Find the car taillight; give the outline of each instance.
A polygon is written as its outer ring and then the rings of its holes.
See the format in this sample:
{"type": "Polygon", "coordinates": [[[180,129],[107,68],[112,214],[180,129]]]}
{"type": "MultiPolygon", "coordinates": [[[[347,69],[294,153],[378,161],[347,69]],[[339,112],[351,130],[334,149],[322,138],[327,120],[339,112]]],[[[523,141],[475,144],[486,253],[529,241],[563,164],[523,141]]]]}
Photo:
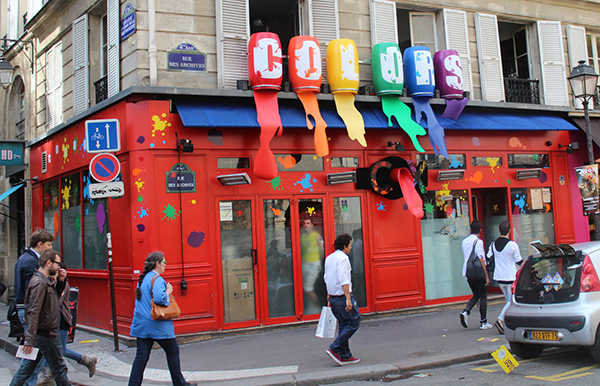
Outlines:
{"type": "Polygon", "coordinates": [[[595,269],[588,255],[586,255],[583,262],[581,277],[580,286],[580,292],[589,292],[600,291],[600,281],[597,274],[595,269]]]}

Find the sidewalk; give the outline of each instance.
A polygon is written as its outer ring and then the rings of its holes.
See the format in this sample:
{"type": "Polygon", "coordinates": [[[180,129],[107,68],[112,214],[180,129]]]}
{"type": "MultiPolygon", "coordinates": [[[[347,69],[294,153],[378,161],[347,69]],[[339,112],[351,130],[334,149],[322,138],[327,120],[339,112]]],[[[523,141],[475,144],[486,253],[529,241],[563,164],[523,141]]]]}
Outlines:
{"type": "MultiPolygon", "coordinates": [[[[361,363],[340,367],[324,353],[332,340],[314,337],[316,323],[249,334],[230,336],[180,345],[181,365],[188,382],[199,382],[203,385],[320,385],[352,380],[365,380],[378,379],[386,375],[445,366],[458,363],[491,358],[490,353],[507,342],[503,335],[499,335],[496,329],[479,330],[479,311],[476,306],[469,319],[469,329],[464,329],[459,323],[459,314],[464,306],[464,302],[454,304],[406,310],[393,314],[364,316],[359,330],[350,342],[353,355],[361,359],[361,363]]],[[[88,377],[86,368],[68,359],[69,378],[74,385],[126,386],[136,349],[120,344],[121,352],[115,352],[112,337],[96,335],[78,329],[70,348],[83,354],[98,357],[97,373],[92,379],[88,377]]],[[[144,384],[171,384],[164,353],[160,348],[153,351],[146,370],[144,384]]],[[[16,339],[8,337],[9,326],[6,321],[7,305],[0,303],[0,348],[14,355],[17,347],[16,339]]],[[[503,306],[503,296],[494,294],[488,305],[488,319],[493,322],[503,306]]]]}

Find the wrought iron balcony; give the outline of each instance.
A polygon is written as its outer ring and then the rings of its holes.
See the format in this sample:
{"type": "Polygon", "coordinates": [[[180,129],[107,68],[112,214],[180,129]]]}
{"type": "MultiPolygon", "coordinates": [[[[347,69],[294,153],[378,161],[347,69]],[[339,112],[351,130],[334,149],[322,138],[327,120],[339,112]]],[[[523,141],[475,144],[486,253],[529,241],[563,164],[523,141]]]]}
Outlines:
{"type": "Polygon", "coordinates": [[[506,102],[524,103],[535,104],[540,104],[539,80],[534,80],[514,78],[504,78],[505,94],[505,98],[506,102]]]}
{"type": "Polygon", "coordinates": [[[105,76],[100,79],[94,83],[96,94],[96,104],[100,103],[108,98],[107,77],[108,76],[105,76]]]}

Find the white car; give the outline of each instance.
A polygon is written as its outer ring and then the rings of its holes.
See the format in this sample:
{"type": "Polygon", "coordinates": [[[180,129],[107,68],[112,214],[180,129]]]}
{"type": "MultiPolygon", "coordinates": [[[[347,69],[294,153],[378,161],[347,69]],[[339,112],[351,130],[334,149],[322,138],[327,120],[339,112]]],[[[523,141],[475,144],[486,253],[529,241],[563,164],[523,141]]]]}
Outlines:
{"type": "Polygon", "coordinates": [[[582,346],[589,347],[594,359],[600,363],[600,282],[598,274],[600,270],[600,241],[576,244],[546,245],[539,244],[533,245],[539,252],[530,256],[523,265],[513,286],[513,296],[511,304],[505,314],[505,335],[510,344],[511,351],[522,359],[538,357],[546,346],[582,346]]]}

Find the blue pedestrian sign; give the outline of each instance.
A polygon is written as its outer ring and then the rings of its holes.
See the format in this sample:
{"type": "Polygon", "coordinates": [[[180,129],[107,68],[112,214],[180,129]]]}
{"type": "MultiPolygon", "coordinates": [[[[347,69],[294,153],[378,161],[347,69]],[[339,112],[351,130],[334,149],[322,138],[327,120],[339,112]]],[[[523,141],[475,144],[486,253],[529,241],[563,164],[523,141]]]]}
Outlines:
{"type": "Polygon", "coordinates": [[[104,119],[102,120],[89,120],[85,122],[85,136],[87,152],[92,153],[112,152],[121,150],[120,137],[120,127],[118,119],[104,119]]]}

